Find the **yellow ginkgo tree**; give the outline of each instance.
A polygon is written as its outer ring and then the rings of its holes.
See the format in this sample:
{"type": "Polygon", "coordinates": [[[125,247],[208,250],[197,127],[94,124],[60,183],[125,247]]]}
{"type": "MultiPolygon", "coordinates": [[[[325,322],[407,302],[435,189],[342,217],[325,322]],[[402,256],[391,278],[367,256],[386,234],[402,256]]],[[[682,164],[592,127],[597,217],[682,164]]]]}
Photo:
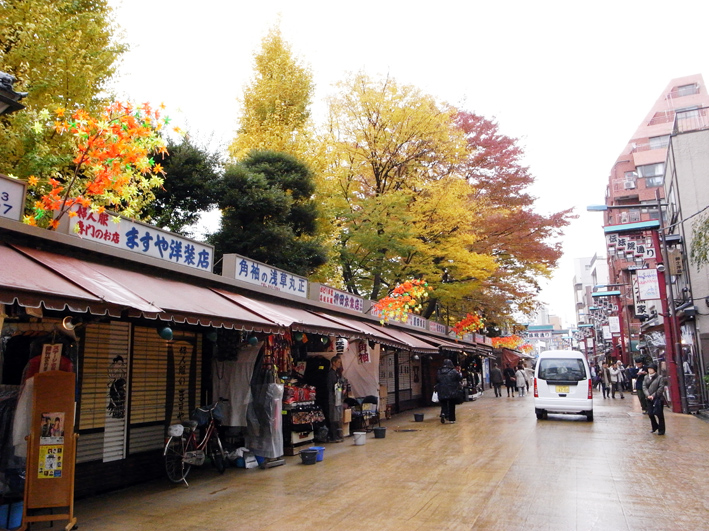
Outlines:
{"type": "Polygon", "coordinates": [[[137,217],[142,207],[154,198],[152,190],[162,185],[163,168],[153,157],[166,152],[165,142],[160,133],[169,124],[169,118],[161,116],[160,109],[154,109],[148,104],[136,105],[114,101],[95,116],[80,108],[70,112],[60,107],[51,113],[45,109],[38,114],[33,126],[35,135],[56,134],[72,136],[74,152],[69,172],[56,170],[45,176],[30,176],[28,182],[34,201],[30,212],[24,218],[24,223],[56,229],[64,215],[73,216],[77,214],[71,209],[76,205],[101,213],[107,208],[129,217],[137,217]]]}

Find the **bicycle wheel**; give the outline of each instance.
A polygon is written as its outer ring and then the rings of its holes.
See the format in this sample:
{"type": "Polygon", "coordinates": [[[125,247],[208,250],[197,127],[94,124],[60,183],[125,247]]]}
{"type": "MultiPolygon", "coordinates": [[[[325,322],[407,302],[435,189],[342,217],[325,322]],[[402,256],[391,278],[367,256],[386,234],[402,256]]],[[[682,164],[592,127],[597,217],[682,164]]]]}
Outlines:
{"type": "Polygon", "coordinates": [[[187,440],[182,437],[170,437],[165,447],[164,454],[165,469],[169,480],[174,483],[179,483],[185,480],[192,466],[184,462],[184,455],[186,451],[187,440]]]}
{"type": "Polygon", "coordinates": [[[222,445],[218,436],[215,432],[208,442],[208,454],[213,464],[220,474],[224,473],[226,466],[225,460],[226,461],[222,445]]]}

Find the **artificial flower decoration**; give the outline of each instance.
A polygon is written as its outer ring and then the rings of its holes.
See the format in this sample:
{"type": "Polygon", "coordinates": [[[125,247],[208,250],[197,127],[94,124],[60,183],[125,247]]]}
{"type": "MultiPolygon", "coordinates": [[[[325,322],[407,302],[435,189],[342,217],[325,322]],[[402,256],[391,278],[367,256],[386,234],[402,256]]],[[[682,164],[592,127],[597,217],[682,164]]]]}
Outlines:
{"type": "Polygon", "coordinates": [[[492,342],[493,348],[506,348],[512,350],[516,349],[525,342],[520,336],[516,335],[511,335],[509,336],[492,338],[492,342]]]}
{"type": "Polygon", "coordinates": [[[159,110],[153,110],[149,104],[133,106],[129,103],[115,102],[110,104],[97,116],[92,116],[83,109],[77,109],[67,117],[68,111],[59,107],[54,113],[54,122],[46,110],[40,111],[33,128],[38,135],[50,130],[63,135],[72,135],[74,144],[73,169],[65,175],[58,172],[47,179],[32,175],[28,181],[29,186],[35,188],[40,200],[35,203],[32,215],[25,216],[24,223],[45,226],[55,229],[64,215],[77,204],[95,211],[108,207],[120,211],[129,216],[136,216],[143,206],[154,198],[151,189],[162,185],[162,167],[153,160],[152,155],[166,153],[165,141],[159,133],[169,121],[167,117],[161,118],[159,110]]]}
{"type": "Polygon", "coordinates": [[[484,326],[484,320],[478,313],[468,313],[465,317],[452,326],[457,338],[461,338],[465,333],[472,333],[483,328],[484,326]]]}
{"type": "Polygon", "coordinates": [[[381,299],[374,304],[375,311],[379,313],[381,324],[393,320],[403,322],[407,321],[409,313],[413,313],[420,312],[422,308],[422,301],[428,297],[428,292],[433,289],[423,280],[415,279],[398,285],[391,291],[389,295],[381,299]]]}
{"type": "Polygon", "coordinates": [[[522,345],[518,348],[524,353],[527,354],[531,353],[534,349],[533,345],[529,343],[526,343],[522,345]]]}

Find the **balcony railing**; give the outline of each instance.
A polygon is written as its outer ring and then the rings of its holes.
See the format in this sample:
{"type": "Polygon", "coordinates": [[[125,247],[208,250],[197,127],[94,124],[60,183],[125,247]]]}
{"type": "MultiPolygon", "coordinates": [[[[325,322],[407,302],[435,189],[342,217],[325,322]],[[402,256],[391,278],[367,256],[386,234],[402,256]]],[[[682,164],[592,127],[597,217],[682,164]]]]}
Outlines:
{"type": "Polygon", "coordinates": [[[702,107],[702,108],[683,111],[677,111],[674,121],[673,134],[683,133],[693,131],[703,130],[709,128],[709,107],[702,107]]]}

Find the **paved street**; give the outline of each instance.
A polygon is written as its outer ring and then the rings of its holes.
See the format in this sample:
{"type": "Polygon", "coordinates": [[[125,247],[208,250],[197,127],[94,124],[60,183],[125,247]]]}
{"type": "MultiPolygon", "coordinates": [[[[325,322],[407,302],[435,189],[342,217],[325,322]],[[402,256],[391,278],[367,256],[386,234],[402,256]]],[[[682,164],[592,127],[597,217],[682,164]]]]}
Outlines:
{"type": "Polygon", "coordinates": [[[416,410],[425,414],[424,422],[416,423],[411,411],[388,420],[386,439],[375,439],[371,433],[364,446],[354,446],[351,437],[343,443],[326,445],[324,461],[311,466],[301,465],[299,457],[287,457],[286,465],[267,470],[230,468],[220,477],[213,468],[193,469],[189,488],[174,486],[165,480],[77,502],[76,513],[80,529],[95,531],[127,529],[183,531],[260,530],[456,530],[479,529],[520,530],[706,530],[709,501],[709,423],[697,417],[667,413],[667,436],[651,435],[649,421],[641,413],[636,397],[627,395],[625,400],[595,398],[595,421],[591,424],[582,417],[550,416],[548,421],[536,421],[532,398],[495,398],[490,390],[480,400],[460,406],[456,425],[440,425],[435,408],[416,410]]]}

